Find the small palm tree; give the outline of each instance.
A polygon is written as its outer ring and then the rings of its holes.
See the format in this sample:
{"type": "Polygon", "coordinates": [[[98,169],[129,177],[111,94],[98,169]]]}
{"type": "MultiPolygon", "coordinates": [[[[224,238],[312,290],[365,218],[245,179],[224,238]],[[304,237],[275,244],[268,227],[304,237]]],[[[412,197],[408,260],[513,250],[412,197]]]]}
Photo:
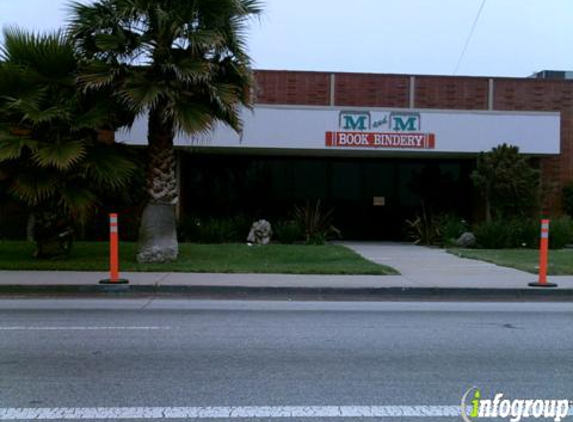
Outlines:
{"type": "Polygon", "coordinates": [[[0,52],[0,169],[8,176],[10,192],[30,208],[35,219],[36,255],[41,257],[60,253],[62,244],[57,241],[57,232],[84,218],[97,203],[98,194],[104,191],[117,191],[128,183],[137,166],[122,146],[102,142],[102,134],[125,122],[121,116],[108,112],[114,108],[111,100],[83,94],[76,83],[79,68],[70,39],[61,33],[35,34],[12,28],[4,31],[4,43],[0,52]]]}
{"type": "Polygon", "coordinates": [[[91,64],[81,79],[87,88],[95,91],[112,87],[127,109],[136,114],[148,114],[148,150],[147,185],[149,201],[142,218],[138,256],[139,262],[162,262],[176,259],[178,252],[174,206],[178,202],[177,184],[175,174],[173,140],[178,131],[189,134],[208,131],[220,120],[240,132],[239,106],[250,106],[251,99],[249,94],[253,79],[245,44],[245,25],[250,18],[260,13],[261,9],[258,0],[98,0],[92,4],[71,3],[71,33],[78,49],[91,64]]]}

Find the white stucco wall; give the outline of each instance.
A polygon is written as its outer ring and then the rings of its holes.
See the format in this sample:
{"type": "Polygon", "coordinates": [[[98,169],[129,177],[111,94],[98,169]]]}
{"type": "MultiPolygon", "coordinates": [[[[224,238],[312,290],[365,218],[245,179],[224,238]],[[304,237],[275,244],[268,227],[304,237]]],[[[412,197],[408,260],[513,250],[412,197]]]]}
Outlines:
{"type": "MultiPolygon", "coordinates": [[[[488,150],[502,143],[517,145],[522,153],[535,155],[560,154],[560,114],[553,112],[518,112],[406,109],[298,107],[282,106],[256,106],[253,111],[246,110],[242,112],[244,127],[242,137],[224,125],[219,125],[212,133],[192,136],[178,135],[175,141],[176,146],[215,147],[246,150],[251,149],[285,150],[342,151],[368,151],[374,154],[387,155],[416,152],[416,154],[475,153],[488,150]],[[373,140],[383,133],[387,135],[419,135],[432,136],[432,145],[420,148],[395,145],[375,145],[373,140]],[[345,134],[352,133],[356,140],[362,139],[366,145],[327,146],[328,132],[345,134]],[[402,123],[401,127],[392,119],[398,119],[402,123]]],[[[131,130],[117,132],[116,140],[132,144],[146,144],[147,120],[143,118],[135,122],[131,130]]]]}

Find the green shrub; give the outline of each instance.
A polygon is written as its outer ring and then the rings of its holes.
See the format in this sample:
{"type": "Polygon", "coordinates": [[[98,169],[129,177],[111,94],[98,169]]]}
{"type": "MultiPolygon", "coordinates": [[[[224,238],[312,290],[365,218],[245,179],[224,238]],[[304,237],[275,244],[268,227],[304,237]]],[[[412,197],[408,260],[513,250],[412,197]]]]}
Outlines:
{"type": "Polygon", "coordinates": [[[483,222],[478,224],[474,227],[473,232],[476,237],[476,247],[488,249],[497,249],[506,247],[506,234],[505,225],[500,221],[493,221],[491,222],[483,222]]]}
{"type": "Polygon", "coordinates": [[[340,238],[341,234],[339,230],[333,226],[333,219],[334,209],[323,211],[320,206],[320,199],[312,206],[308,201],[305,206],[295,206],[294,214],[296,222],[303,228],[305,239],[308,244],[323,244],[330,238],[336,237],[340,238]]]}
{"type": "Polygon", "coordinates": [[[304,240],[304,230],[298,222],[294,220],[288,220],[286,221],[280,221],[273,227],[273,231],[275,235],[277,240],[284,244],[291,244],[295,242],[304,240]]]}
{"type": "Polygon", "coordinates": [[[552,249],[560,249],[564,247],[573,241],[573,222],[570,217],[561,217],[550,220],[549,241],[549,247],[552,249]]]}
{"type": "Polygon", "coordinates": [[[182,217],[179,227],[178,233],[180,241],[202,243],[222,243],[245,242],[251,226],[251,220],[241,215],[233,217],[216,219],[215,218],[203,219],[192,216],[182,217]]]}
{"type": "Polygon", "coordinates": [[[406,228],[408,236],[413,242],[415,244],[431,245],[440,243],[441,238],[438,221],[437,217],[424,211],[422,213],[417,215],[414,219],[405,221],[407,227],[406,228]]]}
{"type": "Polygon", "coordinates": [[[520,247],[533,248],[539,248],[540,228],[540,220],[536,219],[528,219],[521,222],[516,222],[514,223],[518,228],[519,239],[518,240],[520,247]]]}
{"type": "MultiPolygon", "coordinates": [[[[491,249],[516,248],[524,247],[531,248],[538,248],[540,235],[540,221],[536,219],[527,219],[519,220],[516,219],[512,220],[495,220],[490,223],[480,223],[474,227],[474,233],[476,237],[477,247],[491,249]]],[[[568,217],[561,217],[550,220],[549,247],[552,249],[558,249],[562,248],[573,241],[573,221],[568,217]]]]}
{"type": "Polygon", "coordinates": [[[494,219],[528,218],[533,215],[539,204],[539,192],[538,188],[540,179],[539,171],[531,167],[527,157],[519,153],[519,147],[504,143],[485,153],[481,152],[477,159],[476,168],[470,175],[474,185],[482,195],[486,214],[486,221],[490,222],[494,219]]]}
{"type": "Polygon", "coordinates": [[[485,222],[478,224],[474,227],[474,234],[476,237],[476,244],[477,248],[496,249],[528,247],[537,247],[539,234],[539,224],[530,219],[512,220],[506,220],[499,219],[489,222],[485,222]]]}
{"type": "Polygon", "coordinates": [[[186,215],[179,218],[177,229],[177,234],[179,242],[188,242],[192,238],[197,237],[198,227],[201,223],[201,221],[198,217],[186,215]]]}
{"type": "Polygon", "coordinates": [[[307,239],[307,244],[312,245],[321,245],[325,244],[328,239],[326,233],[322,232],[318,232],[311,234],[307,239]]]}
{"type": "Polygon", "coordinates": [[[451,214],[443,214],[437,215],[427,212],[423,205],[421,211],[413,220],[406,220],[406,229],[409,237],[413,240],[415,244],[434,245],[448,246],[454,244],[456,239],[463,233],[469,230],[465,220],[451,214]]]}
{"type": "Polygon", "coordinates": [[[437,217],[437,223],[440,240],[440,243],[444,246],[450,246],[456,243],[455,242],[463,233],[468,231],[468,225],[466,221],[454,215],[449,214],[445,214],[437,217]]]}

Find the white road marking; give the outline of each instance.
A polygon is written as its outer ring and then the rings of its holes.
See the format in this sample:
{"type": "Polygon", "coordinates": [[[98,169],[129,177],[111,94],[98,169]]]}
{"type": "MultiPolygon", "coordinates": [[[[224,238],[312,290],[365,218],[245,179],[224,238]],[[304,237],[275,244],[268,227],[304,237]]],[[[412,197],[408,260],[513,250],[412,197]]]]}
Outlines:
{"type": "Polygon", "coordinates": [[[0,331],[7,331],[30,330],[73,330],[106,330],[168,330],[172,327],[162,326],[0,326],[0,331]]]}
{"type": "MultiPolygon", "coordinates": [[[[233,419],[256,418],[401,418],[426,418],[430,417],[453,418],[459,418],[461,414],[460,406],[403,406],[256,406],[220,407],[105,407],[77,408],[0,408],[0,420],[10,421],[21,420],[72,420],[160,419],[233,419]]],[[[573,416],[573,408],[569,408],[568,416],[573,416]]],[[[469,415],[471,406],[466,409],[469,415]]]]}
{"type": "Polygon", "coordinates": [[[106,419],[217,419],[268,418],[373,418],[450,417],[460,417],[461,411],[459,406],[296,406],[198,407],[115,407],[105,408],[101,407],[91,408],[0,408],[0,420],[76,420],[89,419],[93,420],[106,419]]]}

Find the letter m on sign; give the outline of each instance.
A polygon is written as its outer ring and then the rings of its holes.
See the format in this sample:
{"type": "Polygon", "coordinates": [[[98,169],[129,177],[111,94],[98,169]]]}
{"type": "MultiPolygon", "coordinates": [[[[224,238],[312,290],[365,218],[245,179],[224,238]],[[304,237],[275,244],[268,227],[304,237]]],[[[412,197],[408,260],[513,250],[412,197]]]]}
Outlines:
{"type": "Polygon", "coordinates": [[[421,127],[420,116],[418,113],[391,113],[390,117],[391,123],[391,130],[399,132],[406,131],[419,131],[421,127]]]}
{"type": "Polygon", "coordinates": [[[355,131],[358,130],[366,130],[370,129],[370,113],[366,112],[361,112],[350,111],[346,112],[340,112],[339,119],[339,127],[343,130],[355,131]]]}

